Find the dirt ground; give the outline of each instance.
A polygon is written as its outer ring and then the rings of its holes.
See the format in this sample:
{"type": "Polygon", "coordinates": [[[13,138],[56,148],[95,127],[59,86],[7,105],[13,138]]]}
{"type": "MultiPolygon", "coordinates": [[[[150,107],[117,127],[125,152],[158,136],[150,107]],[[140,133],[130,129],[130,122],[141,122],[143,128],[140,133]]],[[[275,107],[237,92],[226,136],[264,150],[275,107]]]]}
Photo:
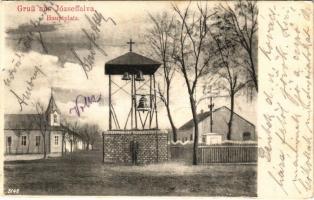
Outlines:
{"type": "Polygon", "coordinates": [[[193,166],[185,163],[171,162],[142,166],[125,166],[102,163],[101,152],[97,151],[82,151],[60,158],[52,158],[45,160],[23,161],[13,161],[4,163],[4,194],[10,194],[15,193],[27,195],[91,195],[95,196],[112,195],[153,196],[159,195],[164,196],[168,195],[173,196],[256,196],[256,165],[217,164],[213,165],[193,166]]]}

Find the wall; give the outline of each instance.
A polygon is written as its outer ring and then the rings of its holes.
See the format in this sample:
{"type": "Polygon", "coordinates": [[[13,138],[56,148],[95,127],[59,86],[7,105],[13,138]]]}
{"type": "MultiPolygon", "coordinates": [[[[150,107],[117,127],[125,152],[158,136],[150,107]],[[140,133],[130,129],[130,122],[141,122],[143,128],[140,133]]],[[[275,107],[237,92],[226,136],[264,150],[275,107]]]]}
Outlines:
{"type": "MultiPolygon", "coordinates": [[[[245,120],[234,114],[233,119],[232,132],[231,136],[231,140],[239,141],[243,140],[243,133],[246,132],[250,132],[251,134],[251,140],[257,140],[257,138],[255,134],[255,126],[249,123],[245,120]]],[[[229,120],[230,111],[226,109],[222,109],[218,112],[214,112],[213,132],[216,133],[220,133],[224,135],[223,141],[227,139],[227,135],[228,129],[227,123],[229,120]]]]}
{"type": "Polygon", "coordinates": [[[49,116],[50,127],[51,126],[60,126],[60,116],[55,110],[53,114],[52,112],[49,116]],[[57,121],[55,123],[54,120],[54,115],[58,116],[57,117],[57,121]]]}
{"type": "MultiPolygon", "coordinates": [[[[44,151],[43,138],[41,132],[38,130],[31,130],[28,135],[28,131],[20,130],[20,136],[19,136],[12,130],[4,130],[4,146],[5,154],[38,154],[38,153],[42,154],[44,151]],[[36,136],[40,136],[40,145],[36,147],[36,136]],[[11,136],[11,147],[8,147],[7,142],[7,137],[8,137],[11,136]],[[26,136],[26,146],[22,145],[22,136],[26,136]]],[[[48,140],[49,136],[49,132],[46,133],[46,138],[47,154],[50,153],[61,153],[62,151],[62,132],[60,131],[52,131],[51,135],[50,136],[50,141],[48,140]],[[57,135],[59,136],[59,140],[58,145],[54,145],[54,136],[55,136],[57,135]],[[49,150],[49,145],[51,145],[51,147],[49,150]]]]}
{"type": "Polygon", "coordinates": [[[104,134],[104,161],[112,163],[132,163],[132,159],[131,155],[130,146],[131,141],[135,141],[139,143],[138,157],[137,159],[139,164],[146,164],[160,162],[168,160],[168,134],[157,131],[157,135],[155,131],[134,131],[132,135],[130,132],[120,131],[109,131],[104,134]]]}
{"type": "Polygon", "coordinates": [[[50,135],[50,153],[61,153],[62,151],[62,132],[60,131],[52,131],[50,135]],[[55,136],[58,136],[58,144],[55,144],[55,136]]]}
{"type": "Polygon", "coordinates": [[[24,131],[20,131],[20,137],[12,130],[4,130],[4,136],[5,134],[4,141],[4,148],[5,154],[17,154],[36,153],[43,153],[43,138],[40,132],[41,131],[36,130],[30,131],[29,135],[28,132],[24,131]],[[36,147],[36,136],[40,136],[40,145],[36,147]],[[26,136],[26,145],[21,145],[22,143],[22,136],[26,136]],[[11,137],[11,146],[10,148],[7,144],[7,137],[11,137]]]}
{"type": "MultiPolygon", "coordinates": [[[[253,125],[249,123],[245,120],[234,114],[233,119],[232,132],[231,136],[231,140],[238,141],[242,141],[243,139],[243,133],[246,132],[250,132],[251,134],[251,139],[249,140],[257,140],[257,138],[254,125],[253,125]]],[[[218,111],[213,113],[213,133],[216,133],[223,134],[223,140],[227,140],[227,135],[228,129],[227,122],[229,121],[229,117],[230,111],[226,109],[220,109],[218,113],[218,111]]],[[[210,117],[208,117],[198,123],[199,129],[199,143],[202,143],[202,134],[205,133],[210,133],[210,117]]],[[[184,141],[186,138],[190,139],[190,135],[193,134],[193,139],[194,137],[194,129],[193,127],[187,130],[178,130],[178,140],[184,141]]]]}
{"type": "Polygon", "coordinates": [[[178,140],[183,141],[181,142],[191,141],[190,138],[192,134],[192,141],[194,141],[194,128],[190,128],[192,129],[184,130],[178,130],[177,139],[178,140]]]}

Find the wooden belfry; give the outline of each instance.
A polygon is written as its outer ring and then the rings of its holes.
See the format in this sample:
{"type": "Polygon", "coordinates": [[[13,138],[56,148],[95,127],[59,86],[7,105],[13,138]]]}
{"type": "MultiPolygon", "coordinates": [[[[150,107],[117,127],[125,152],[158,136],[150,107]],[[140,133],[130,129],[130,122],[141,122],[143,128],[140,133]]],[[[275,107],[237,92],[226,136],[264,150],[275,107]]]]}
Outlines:
{"type": "Polygon", "coordinates": [[[158,124],[156,100],[156,90],[155,73],[161,64],[158,62],[146,57],[133,52],[132,51],[132,46],[134,43],[131,38],[129,42],[126,43],[130,45],[129,52],[109,61],[105,65],[105,74],[109,76],[109,130],[147,130],[158,129],[158,124]],[[123,91],[129,95],[130,101],[129,110],[125,111],[129,113],[126,120],[122,125],[120,119],[116,113],[112,102],[114,97],[118,90],[123,91]],[[124,83],[122,85],[113,81],[113,76],[119,76],[124,83]],[[113,85],[114,85],[118,88],[116,91],[112,91],[113,85]],[[146,88],[146,92],[142,91],[146,88]]]}

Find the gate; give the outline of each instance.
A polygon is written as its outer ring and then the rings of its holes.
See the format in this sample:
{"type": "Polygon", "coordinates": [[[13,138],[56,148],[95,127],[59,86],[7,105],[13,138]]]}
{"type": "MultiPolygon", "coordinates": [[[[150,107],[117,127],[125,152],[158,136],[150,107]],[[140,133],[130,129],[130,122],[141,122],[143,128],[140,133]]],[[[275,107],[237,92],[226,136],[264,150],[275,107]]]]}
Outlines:
{"type": "Polygon", "coordinates": [[[138,142],[134,141],[132,141],[130,142],[130,146],[131,160],[133,165],[136,165],[138,162],[137,163],[139,146],[138,142]]]}

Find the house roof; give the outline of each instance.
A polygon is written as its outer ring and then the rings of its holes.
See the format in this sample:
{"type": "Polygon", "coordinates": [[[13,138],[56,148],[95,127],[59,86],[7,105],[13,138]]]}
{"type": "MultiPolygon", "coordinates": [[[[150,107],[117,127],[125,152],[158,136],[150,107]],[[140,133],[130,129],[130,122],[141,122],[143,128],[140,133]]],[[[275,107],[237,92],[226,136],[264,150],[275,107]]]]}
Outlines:
{"type": "MultiPolygon", "coordinates": [[[[194,123],[192,118],[191,120],[190,120],[180,127],[179,130],[186,130],[191,128],[194,127],[194,123]]],[[[210,111],[206,112],[200,113],[197,115],[198,121],[199,122],[200,122],[204,120],[205,118],[209,117],[210,113],[210,111]]]]}
{"type": "MultiPolygon", "coordinates": [[[[4,129],[9,130],[40,130],[40,114],[5,114],[4,117],[4,129]]],[[[62,114],[57,106],[53,96],[53,94],[52,93],[46,111],[46,118],[49,113],[52,113],[56,111],[58,114],[62,114]]],[[[50,130],[65,130],[63,126],[50,126],[48,123],[47,129],[50,130]]]]}
{"type": "Polygon", "coordinates": [[[4,129],[25,129],[29,130],[34,129],[38,129],[40,128],[37,122],[36,124],[36,121],[40,119],[38,118],[41,117],[37,114],[6,114],[4,117],[4,129]]]}
{"type": "MultiPolygon", "coordinates": [[[[193,119],[190,120],[180,127],[179,130],[186,130],[190,129],[194,127],[193,119]]],[[[198,122],[200,122],[204,120],[205,119],[210,116],[210,111],[206,111],[208,112],[199,113],[197,116],[198,118],[198,122]]],[[[230,113],[231,111],[228,107],[224,106],[221,107],[214,110],[213,109],[213,113],[218,112],[224,110],[228,110],[230,113]]],[[[234,112],[234,116],[235,115],[240,118],[242,119],[253,126],[256,126],[241,116],[234,112]]]]}
{"type": "MultiPolygon", "coordinates": [[[[38,114],[5,114],[4,117],[4,129],[7,130],[40,130],[40,115],[38,114]]],[[[51,130],[60,131],[65,129],[61,126],[49,126],[48,124],[47,129],[47,130],[51,130]]]]}
{"type": "Polygon", "coordinates": [[[125,73],[123,72],[128,72],[132,74],[136,74],[140,69],[144,74],[153,74],[158,68],[162,64],[158,62],[146,57],[133,52],[128,52],[125,54],[120,56],[109,61],[105,64],[105,74],[121,75],[125,73]]]}

